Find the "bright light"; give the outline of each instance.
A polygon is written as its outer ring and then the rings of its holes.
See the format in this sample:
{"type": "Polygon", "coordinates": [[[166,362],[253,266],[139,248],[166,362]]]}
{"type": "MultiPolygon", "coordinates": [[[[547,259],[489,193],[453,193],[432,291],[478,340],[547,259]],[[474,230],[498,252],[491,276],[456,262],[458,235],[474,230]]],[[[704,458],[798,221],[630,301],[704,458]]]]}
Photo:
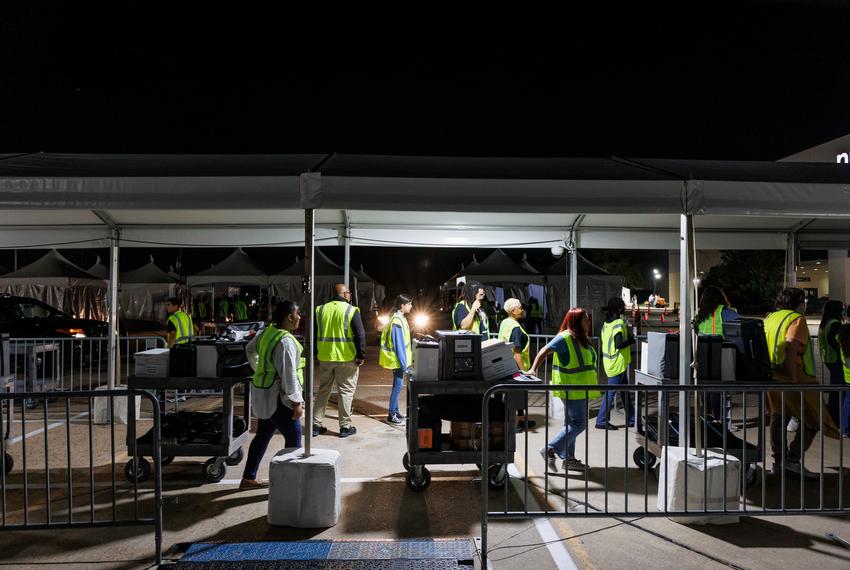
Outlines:
{"type": "Polygon", "coordinates": [[[417,328],[423,328],[428,324],[429,320],[429,316],[423,313],[419,313],[414,316],[414,326],[417,328]]]}
{"type": "Polygon", "coordinates": [[[656,273],[654,276],[655,279],[659,279],[663,276],[659,273],[656,273]]]}
{"type": "Polygon", "coordinates": [[[383,325],[384,325],[388,324],[389,320],[389,317],[386,315],[381,315],[378,317],[378,321],[383,325]]]}

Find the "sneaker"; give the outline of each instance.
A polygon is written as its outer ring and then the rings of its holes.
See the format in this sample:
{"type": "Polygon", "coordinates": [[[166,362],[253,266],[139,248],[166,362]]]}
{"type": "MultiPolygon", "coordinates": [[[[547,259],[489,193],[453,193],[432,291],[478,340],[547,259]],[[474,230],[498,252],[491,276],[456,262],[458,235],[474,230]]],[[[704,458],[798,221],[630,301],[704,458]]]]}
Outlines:
{"type": "Polygon", "coordinates": [[[553,472],[557,472],[557,468],[556,455],[553,449],[546,447],[539,449],[540,454],[547,466],[547,470],[553,472]]]}
{"type": "Polygon", "coordinates": [[[312,436],[315,437],[325,433],[327,430],[327,428],[323,426],[319,425],[313,425],[312,430],[312,436]]]}
{"type": "Polygon", "coordinates": [[[773,465],[770,471],[771,475],[777,475],[781,474],[783,470],[782,465],[782,464],[776,461],[774,461],[773,465]]]}
{"type": "Polygon", "coordinates": [[[612,424],[608,423],[609,424],[599,425],[595,425],[595,428],[601,430],[607,430],[612,431],[620,429],[616,426],[612,424]]]}
{"type": "Polygon", "coordinates": [[[342,438],[346,438],[357,433],[357,430],[355,426],[346,427],[340,428],[339,437],[342,438]]]}
{"type": "Polygon", "coordinates": [[[394,413],[387,416],[387,422],[396,425],[401,425],[405,423],[405,419],[401,417],[399,413],[394,413]]]}
{"type": "Polygon", "coordinates": [[[818,479],[819,475],[805,468],[805,466],[798,462],[786,461],[785,466],[785,470],[792,473],[796,474],[808,479],[818,479]]]}
{"type": "Polygon", "coordinates": [[[250,479],[246,479],[242,478],[240,482],[239,489],[254,489],[269,488],[269,480],[250,479]]]}
{"type": "Polygon", "coordinates": [[[589,469],[587,465],[583,463],[577,458],[569,458],[563,460],[562,466],[565,471],[574,471],[583,472],[589,469]]]}
{"type": "Polygon", "coordinates": [[[799,422],[798,418],[792,416],[788,422],[786,430],[790,432],[794,432],[798,431],[799,427],[799,422]]]}
{"type": "Polygon", "coordinates": [[[850,433],[842,433],[842,438],[850,438],[850,433]]]}
{"type": "MultiPolygon", "coordinates": [[[[518,421],[516,428],[516,433],[524,433],[526,426],[526,421],[518,421]]],[[[530,430],[536,427],[536,421],[532,420],[528,420],[527,423],[529,430],[530,430]]]]}

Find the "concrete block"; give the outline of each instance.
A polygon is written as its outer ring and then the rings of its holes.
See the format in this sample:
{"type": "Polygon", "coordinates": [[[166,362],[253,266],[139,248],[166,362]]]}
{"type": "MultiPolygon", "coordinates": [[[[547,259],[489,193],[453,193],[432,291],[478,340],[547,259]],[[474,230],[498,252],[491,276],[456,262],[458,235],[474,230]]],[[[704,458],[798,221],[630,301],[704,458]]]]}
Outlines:
{"type": "MultiPolygon", "coordinates": [[[[95,397],[93,400],[93,423],[99,425],[110,424],[109,411],[109,397],[95,397]]],[[[114,424],[127,424],[128,412],[128,403],[129,397],[125,396],[115,396],[113,399],[114,424]]],[[[141,397],[133,396],[136,418],[140,417],[141,413],[140,409],[141,401],[141,397]]],[[[100,391],[107,390],[108,386],[100,386],[95,391],[100,391]]],[[[127,390],[123,387],[116,387],[115,390],[127,390]]]]}
{"type": "MultiPolygon", "coordinates": [[[[665,511],[665,498],[668,511],[684,511],[686,507],[691,511],[722,511],[724,507],[729,511],[740,511],[741,462],[736,458],[727,454],[724,479],[724,458],[722,451],[706,450],[706,458],[696,456],[694,448],[671,447],[662,448],[657,499],[657,510],[665,511]],[[685,475],[687,471],[687,497],[685,491],[685,475]]],[[[732,524],[739,522],[739,517],[726,515],[714,516],[710,515],[687,517],[670,517],[672,521],[684,524],[732,524]]]]}
{"type": "Polygon", "coordinates": [[[337,450],[313,449],[310,456],[305,456],[303,448],[286,448],[277,453],[271,461],[269,469],[270,486],[269,491],[268,522],[273,525],[280,525],[301,528],[325,528],[333,526],[339,521],[341,510],[341,455],[337,450]]]}

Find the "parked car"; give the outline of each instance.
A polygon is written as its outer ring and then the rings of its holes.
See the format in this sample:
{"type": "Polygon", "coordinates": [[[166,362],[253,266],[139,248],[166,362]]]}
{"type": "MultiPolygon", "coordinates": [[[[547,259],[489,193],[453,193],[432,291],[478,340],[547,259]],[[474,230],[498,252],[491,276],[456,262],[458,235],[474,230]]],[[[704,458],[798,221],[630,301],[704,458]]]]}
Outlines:
{"type": "Polygon", "coordinates": [[[79,338],[103,336],[107,335],[108,325],[104,321],[89,319],[79,319],[45,303],[34,298],[5,295],[0,295],[0,332],[8,333],[12,338],[60,338],[64,337],[79,338]]]}

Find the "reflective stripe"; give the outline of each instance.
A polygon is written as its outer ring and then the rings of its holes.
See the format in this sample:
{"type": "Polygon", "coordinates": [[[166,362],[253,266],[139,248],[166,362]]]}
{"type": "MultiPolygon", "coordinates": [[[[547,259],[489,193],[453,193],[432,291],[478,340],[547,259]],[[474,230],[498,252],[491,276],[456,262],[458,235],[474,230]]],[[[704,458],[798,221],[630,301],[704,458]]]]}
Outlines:
{"type": "Polygon", "coordinates": [[[190,316],[181,310],[177,310],[168,317],[168,321],[174,325],[175,329],[175,344],[185,344],[190,341],[194,333],[192,321],[190,316]]]}
{"type": "Polygon", "coordinates": [[[351,338],[347,337],[321,337],[317,339],[317,341],[322,342],[347,342],[351,340],[351,338]]]}

